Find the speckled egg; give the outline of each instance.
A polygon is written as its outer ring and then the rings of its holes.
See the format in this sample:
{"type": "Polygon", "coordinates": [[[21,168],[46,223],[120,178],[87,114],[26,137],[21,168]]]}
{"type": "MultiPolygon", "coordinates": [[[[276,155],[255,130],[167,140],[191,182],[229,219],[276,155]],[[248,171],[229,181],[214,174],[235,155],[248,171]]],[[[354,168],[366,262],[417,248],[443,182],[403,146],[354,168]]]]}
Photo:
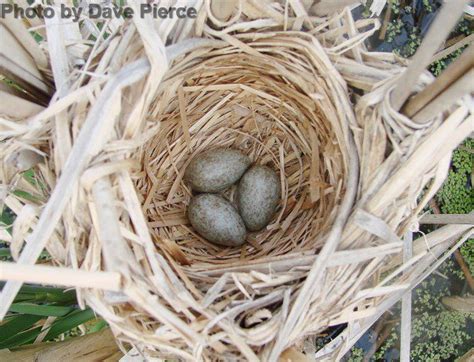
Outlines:
{"type": "Polygon", "coordinates": [[[228,246],[240,246],[245,242],[246,232],[245,226],[243,221],[236,209],[231,203],[221,196],[214,194],[199,194],[191,199],[188,209],[188,217],[191,224],[196,232],[208,241],[219,245],[228,246]]]}
{"type": "Polygon", "coordinates": [[[192,189],[199,192],[219,192],[227,188],[238,181],[250,165],[251,161],[248,156],[235,149],[221,148],[207,151],[196,156],[190,163],[186,169],[184,176],[184,180],[189,183],[192,189]]]}
{"type": "Polygon", "coordinates": [[[281,189],[279,177],[272,169],[266,166],[254,166],[247,171],[242,177],[239,183],[237,193],[237,201],[240,214],[248,230],[253,231],[257,231],[265,227],[271,220],[275,212],[281,196],[281,189]]]}

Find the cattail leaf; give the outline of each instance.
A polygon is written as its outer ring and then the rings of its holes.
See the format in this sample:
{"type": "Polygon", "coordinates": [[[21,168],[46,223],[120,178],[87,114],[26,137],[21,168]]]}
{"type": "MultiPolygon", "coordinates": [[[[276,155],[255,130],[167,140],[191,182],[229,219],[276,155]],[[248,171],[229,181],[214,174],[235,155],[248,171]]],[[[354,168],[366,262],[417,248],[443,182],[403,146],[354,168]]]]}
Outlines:
{"type": "Polygon", "coordinates": [[[9,311],[19,313],[47,317],[49,316],[62,317],[66,315],[71,312],[74,308],[66,306],[41,305],[31,303],[16,303],[11,305],[9,311]]]}

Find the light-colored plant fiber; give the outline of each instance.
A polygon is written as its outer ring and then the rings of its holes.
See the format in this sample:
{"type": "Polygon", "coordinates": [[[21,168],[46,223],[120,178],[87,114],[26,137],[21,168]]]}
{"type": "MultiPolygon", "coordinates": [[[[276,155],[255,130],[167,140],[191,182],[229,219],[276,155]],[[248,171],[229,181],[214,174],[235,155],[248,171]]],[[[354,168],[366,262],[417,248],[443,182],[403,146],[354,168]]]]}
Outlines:
{"type": "MultiPolygon", "coordinates": [[[[27,113],[11,109],[0,117],[1,201],[17,215],[11,236],[3,230],[0,236],[10,243],[18,264],[34,264],[45,246],[57,265],[121,277],[121,293],[109,290],[90,279],[90,288],[77,288],[80,305],[89,305],[108,322],[121,345],[132,345],[146,356],[192,360],[275,360],[287,348],[333,325],[349,323],[341,337],[318,354],[339,358],[371,322],[416,285],[441,260],[451,253],[456,242],[474,232],[469,225],[449,225],[413,242],[413,257],[402,262],[403,234],[416,227],[422,209],[445,179],[452,150],[473,131],[473,98],[468,94],[447,112],[416,123],[391,108],[390,93],[406,66],[393,54],[367,52],[363,41],[380,26],[376,19],[353,20],[349,7],[325,19],[310,15],[301,2],[242,1],[237,1],[230,20],[218,20],[208,3],[195,2],[199,18],[180,20],[113,19],[100,27],[90,19],[72,25],[64,36],[51,36],[53,42],[29,55],[41,74],[42,88],[59,87],[46,108],[44,102],[27,113]],[[268,165],[279,173],[283,192],[276,216],[265,230],[250,234],[243,247],[223,248],[209,243],[194,232],[185,215],[192,192],[182,179],[187,163],[200,152],[221,146],[241,149],[256,163],[268,165]],[[23,170],[34,168],[36,181],[26,180],[23,170]],[[96,41],[70,43],[72,35],[96,41]],[[43,48],[49,63],[45,66],[43,48]]],[[[4,315],[22,283],[19,279],[7,283],[0,296],[0,314],[4,315]]],[[[432,81],[432,76],[424,72],[416,86],[415,93],[432,81]]],[[[235,188],[225,193],[232,200],[235,188]]],[[[44,100],[45,90],[37,90],[44,100]]],[[[18,22],[10,27],[26,26],[18,22]]]]}

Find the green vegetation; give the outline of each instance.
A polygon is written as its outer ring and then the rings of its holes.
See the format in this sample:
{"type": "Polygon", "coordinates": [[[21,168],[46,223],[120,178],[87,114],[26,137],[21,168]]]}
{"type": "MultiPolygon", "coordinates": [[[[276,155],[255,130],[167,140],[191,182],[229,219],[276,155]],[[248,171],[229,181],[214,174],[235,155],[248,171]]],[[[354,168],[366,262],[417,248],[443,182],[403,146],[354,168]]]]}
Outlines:
{"type": "MultiPolygon", "coordinates": [[[[465,283],[465,277],[454,259],[449,259],[438,268],[438,275],[431,275],[417,287],[413,294],[411,361],[436,361],[453,360],[464,354],[474,343],[474,339],[468,330],[474,326],[474,313],[465,313],[447,310],[440,299],[451,294],[453,284],[457,284],[456,294],[462,293],[460,286],[465,283]]],[[[443,213],[460,214],[468,213],[474,211],[474,191],[472,186],[474,182],[474,140],[471,138],[464,141],[453,153],[451,166],[447,179],[435,198],[443,213]]],[[[391,14],[384,41],[393,52],[403,57],[408,58],[414,55],[422,40],[422,22],[419,16],[411,6],[413,2],[398,0],[390,0],[391,14]]],[[[376,361],[383,361],[389,351],[399,348],[399,320],[395,322],[390,334],[374,356],[376,361]]],[[[436,77],[453,61],[459,56],[466,47],[463,47],[430,65],[429,69],[436,77]]],[[[469,239],[461,248],[461,254],[474,275],[474,239],[469,239]]],[[[473,30],[473,22],[465,19],[460,21],[450,38],[469,36],[473,30]]],[[[431,17],[438,7],[428,0],[423,0],[421,13],[431,17]]],[[[348,361],[361,361],[365,352],[361,349],[353,347],[348,361]]],[[[399,306],[394,309],[392,318],[399,318],[399,306]]]]}
{"type": "Polygon", "coordinates": [[[474,208],[474,191],[471,184],[469,186],[474,158],[474,139],[468,139],[459,147],[453,152],[452,161],[452,167],[449,172],[448,177],[443,186],[436,196],[443,213],[458,214],[470,213],[474,208]]]}
{"type": "Polygon", "coordinates": [[[402,23],[401,19],[396,19],[388,24],[387,27],[386,37],[386,41],[390,43],[394,41],[395,37],[400,34],[401,34],[403,26],[403,21],[402,23]]]}
{"type": "MultiPolygon", "coordinates": [[[[78,306],[75,291],[49,287],[24,285],[13,302],[4,321],[0,323],[0,348],[13,348],[33,343],[41,333],[45,333],[43,341],[58,340],[81,334],[78,326],[85,325],[86,332],[95,332],[107,325],[103,319],[97,319],[90,307],[82,311],[78,306]],[[46,320],[50,324],[45,327],[46,320]]],[[[0,214],[0,227],[5,228],[11,235],[14,215],[8,208],[4,207],[0,214]]],[[[0,241],[0,261],[12,261],[10,250],[6,243],[0,241]]],[[[35,177],[32,169],[23,174],[26,180],[44,191],[44,187],[35,177]]],[[[20,190],[15,190],[16,195],[34,202],[38,200],[39,197],[20,190]]],[[[43,251],[40,257],[41,262],[51,258],[47,251],[43,251]]],[[[1,288],[4,283],[0,283],[1,288]]]]}
{"type": "MultiPolygon", "coordinates": [[[[453,61],[463,52],[463,50],[467,48],[467,45],[457,50],[445,57],[431,64],[429,68],[432,73],[437,76],[453,61]]],[[[473,22],[466,19],[461,20],[454,31],[455,34],[469,36],[473,31],[473,22]]]]}
{"type": "Polygon", "coordinates": [[[350,357],[348,358],[347,362],[363,362],[364,358],[364,353],[363,349],[355,347],[351,349],[350,357]]]}
{"type": "MultiPolygon", "coordinates": [[[[449,172],[448,177],[443,186],[436,196],[442,212],[452,214],[464,214],[474,211],[474,190],[472,186],[473,182],[474,146],[474,139],[470,138],[463,142],[463,144],[454,151],[452,159],[452,167],[449,172]]],[[[469,239],[461,248],[461,252],[472,273],[474,274],[474,239],[469,239]]]]}
{"type": "MultiPolygon", "coordinates": [[[[464,354],[474,344],[474,339],[467,331],[474,323],[474,313],[469,313],[447,310],[440,301],[442,297],[451,295],[451,285],[463,285],[465,277],[456,262],[452,259],[447,259],[440,267],[437,273],[430,276],[416,288],[413,294],[412,327],[411,361],[437,361],[452,360],[464,354]]],[[[464,141],[453,153],[451,167],[447,179],[437,194],[436,199],[442,212],[460,214],[472,212],[474,208],[473,172],[474,156],[474,140],[471,138],[464,141]]],[[[399,322],[397,321],[388,337],[373,357],[378,361],[383,361],[386,353],[399,345],[399,322]]],[[[470,239],[461,247],[461,252],[472,273],[474,272],[474,239],[470,239]]],[[[359,361],[360,349],[353,348],[350,361],[359,361]]],[[[399,315],[399,306],[392,312],[395,317],[399,315]]]]}
{"type": "MultiPolygon", "coordinates": [[[[465,313],[447,310],[440,301],[442,297],[450,295],[449,282],[443,276],[448,277],[451,282],[458,280],[461,275],[453,261],[448,259],[439,269],[440,275],[431,275],[413,292],[411,359],[411,361],[440,361],[455,358],[468,351],[474,339],[467,333],[467,325],[474,322],[474,313],[465,313]]],[[[397,346],[399,342],[399,323],[397,323],[388,338],[375,355],[376,360],[383,360],[383,356],[388,350],[397,346]]],[[[393,315],[398,315],[399,311],[398,307],[393,315]]]]}
{"type": "MultiPolygon", "coordinates": [[[[454,258],[445,260],[436,273],[430,276],[416,288],[413,294],[412,325],[411,361],[437,361],[452,360],[464,354],[474,344],[474,339],[468,330],[474,325],[474,313],[466,313],[448,310],[441,302],[441,297],[450,296],[454,286],[457,295],[462,293],[465,277],[454,258]]],[[[474,211],[473,169],[474,159],[474,140],[470,138],[465,141],[453,152],[451,166],[447,179],[435,197],[442,213],[464,214],[474,211]]],[[[396,320],[390,334],[374,356],[375,360],[382,361],[388,352],[399,347],[399,321],[396,320]]],[[[461,247],[461,253],[469,266],[472,274],[474,270],[474,239],[470,239],[461,247]]],[[[399,305],[392,310],[394,319],[400,315],[399,305]]],[[[354,356],[358,355],[361,351],[356,351],[354,356]]],[[[356,357],[352,357],[352,361],[357,361],[356,357]]]]}
{"type": "Polygon", "coordinates": [[[439,76],[446,67],[461,54],[465,47],[462,47],[445,57],[440,59],[440,60],[434,62],[429,66],[429,70],[436,76],[439,76]]]}
{"type": "Polygon", "coordinates": [[[471,238],[464,243],[460,249],[461,254],[468,265],[470,271],[474,276],[474,239],[471,238]]]}
{"type": "Polygon", "coordinates": [[[83,310],[79,309],[77,305],[76,295],[74,290],[65,290],[58,288],[45,287],[24,285],[16,297],[4,321],[0,325],[0,349],[7,348],[11,349],[23,345],[33,343],[42,332],[46,333],[42,341],[48,341],[57,340],[66,337],[79,334],[78,326],[87,323],[87,331],[97,331],[103,328],[107,324],[101,319],[97,319],[90,308],[83,310]],[[43,327],[48,319],[49,326],[43,327]]]}
{"type": "Polygon", "coordinates": [[[436,315],[429,315],[425,314],[414,319],[412,327],[413,334],[412,339],[423,342],[414,343],[411,353],[411,360],[416,361],[424,361],[429,360],[438,361],[460,356],[459,355],[460,350],[470,339],[465,327],[468,319],[473,320],[472,314],[447,311],[442,311],[436,315]]]}
{"type": "MultiPolygon", "coordinates": [[[[423,22],[420,17],[419,13],[424,13],[424,17],[430,16],[436,10],[431,0],[423,0],[422,5],[423,8],[418,10],[412,7],[412,2],[397,0],[390,1],[391,18],[388,24],[385,38],[385,42],[394,45],[393,52],[403,57],[408,58],[413,56],[421,43],[423,22]]],[[[429,66],[430,71],[437,76],[454,60],[458,57],[467,46],[465,46],[455,51],[443,58],[435,62],[429,66]]],[[[457,36],[467,36],[473,33],[473,20],[463,19],[457,25],[451,35],[451,39],[457,36]]],[[[364,16],[369,16],[369,12],[364,12],[364,16]]]]}

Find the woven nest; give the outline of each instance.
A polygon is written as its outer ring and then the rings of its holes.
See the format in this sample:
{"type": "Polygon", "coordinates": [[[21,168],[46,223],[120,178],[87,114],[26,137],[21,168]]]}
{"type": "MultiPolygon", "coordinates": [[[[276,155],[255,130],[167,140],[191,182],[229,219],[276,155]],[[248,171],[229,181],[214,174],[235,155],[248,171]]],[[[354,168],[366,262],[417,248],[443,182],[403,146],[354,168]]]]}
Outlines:
{"type": "MultiPolygon", "coordinates": [[[[199,288],[204,294],[209,286],[207,272],[213,263],[225,267],[234,263],[242,265],[249,261],[265,263],[268,256],[282,256],[292,252],[316,251],[321,247],[337,213],[337,207],[345,192],[348,151],[345,138],[347,133],[347,115],[337,109],[350,109],[347,93],[340,78],[322,51],[312,44],[311,38],[301,33],[269,35],[247,45],[261,53],[248,54],[233,46],[224,46],[218,49],[201,48],[173,65],[158,91],[157,100],[148,112],[149,121],[160,122],[160,129],[140,150],[139,157],[144,173],[136,182],[137,188],[142,196],[143,208],[156,241],[179,261],[189,265],[190,279],[201,284],[199,288]],[[216,147],[235,148],[250,156],[255,163],[268,165],[279,173],[282,187],[282,198],[275,218],[265,230],[251,235],[245,246],[226,249],[212,244],[197,235],[188,222],[185,212],[192,193],[182,180],[185,168],[195,155],[216,147]]],[[[234,189],[227,195],[232,199],[234,189]]],[[[225,272],[225,268],[215,276],[225,272]]]]}
{"type": "MultiPolygon", "coordinates": [[[[23,116],[7,115],[1,119],[3,201],[17,216],[9,242],[14,256],[20,264],[34,264],[45,246],[56,265],[88,271],[96,275],[81,284],[79,278],[61,283],[77,287],[79,303],[90,306],[108,322],[121,346],[131,345],[146,356],[192,360],[275,360],[285,349],[330,326],[348,323],[340,337],[320,353],[335,358],[343,355],[372,322],[439,264],[471,231],[467,225],[448,226],[413,242],[413,258],[402,253],[402,235],[416,226],[419,213],[440,186],[448,171],[450,152],[473,130],[466,99],[443,114],[417,124],[390,107],[390,93],[404,67],[393,54],[369,54],[362,42],[378,28],[377,20],[354,21],[348,8],[332,18],[301,18],[297,0],[289,9],[282,4],[267,1],[256,4],[242,1],[229,24],[213,18],[207,1],[196,20],[171,21],[155,27],[142,20],[109,23],[110,37],[97,36],[95,45],[61,43],[50,32],[51,51],[63,49],[64,53],[48,55],[57,89],[62,89],[45,109],[39,102],[23,116]],[[280,174],[282,195],[276,215],[266,229],[250,235],[242,248],[220,248],[197,236],[186,219],[186,208],[192,193],[182,179],[186,166],[195,155],[218,146],[240,149],[256,163],[268,165],[280,174]],[[66,54],[76,59],[81,71],[65,72],[59,59],[66,54]],[[33,167],[36,182],[23,178],[23,170],[33,167]],[[18,190],[30,192],[35,198],[24,198],[18,190]],[[303,23],[311,30],[302,33],[303,23]],[[173,43],[165,48],[164,38],[173,43]]],[[[0,312],[4,314],[21,283],[10,280],[1,293],[0,312]]],[[[433,80],[429,74],[421,75],[415,92],[433,80]]],[[[47,64],[37,50],[31,53],[37,64],[47,64]]],[[[46,85],[48,70],[41,68],[46,85]]],[[[233,199],[233,188],[226,195],[233,199]]]]}

